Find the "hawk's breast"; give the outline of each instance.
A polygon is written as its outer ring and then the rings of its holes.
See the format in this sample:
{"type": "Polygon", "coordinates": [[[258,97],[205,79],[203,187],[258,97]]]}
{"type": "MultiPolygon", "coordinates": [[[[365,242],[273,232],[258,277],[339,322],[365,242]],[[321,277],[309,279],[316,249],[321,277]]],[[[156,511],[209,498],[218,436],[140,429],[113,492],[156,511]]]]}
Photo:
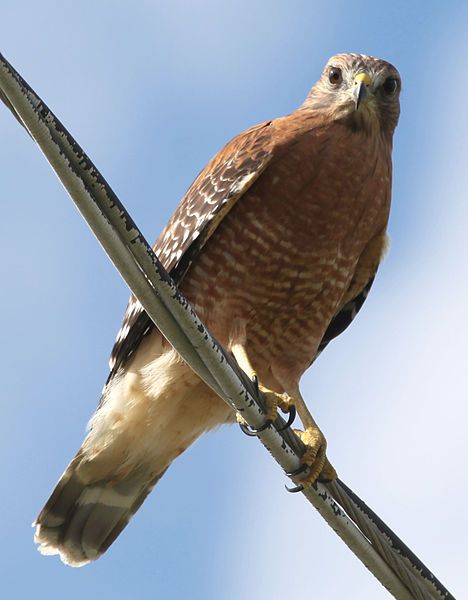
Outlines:
{"type": "Polygon", "coordinates": [[[381,146],[371,144],[366,135],[351,132],[346,127],[336,125],[304,133],[270,163],[267,169],[225,217],[207,243],[183,280],[181,289],[220,342],[229,347],[236,336],[245,335],[251,361],[259,371],[274,364],[302,372],[310,364],[325,331],[347,290],[360,256],[369,240],[385,227],[388,216],[390,193],[390,161],[381,146]]]}

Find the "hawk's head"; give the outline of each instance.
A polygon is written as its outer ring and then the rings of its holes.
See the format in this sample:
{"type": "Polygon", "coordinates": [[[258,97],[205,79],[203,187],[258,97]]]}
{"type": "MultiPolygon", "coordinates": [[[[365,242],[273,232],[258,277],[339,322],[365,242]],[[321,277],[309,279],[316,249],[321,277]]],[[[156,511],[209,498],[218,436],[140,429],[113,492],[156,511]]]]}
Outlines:
{"type": "Polygon", "coordinates": [[[399,103],[399,95],[401,87],[401,80],[398,72],[395,67],[386,61],[365,55],[353,54],[338,54],[329,60],[318,82],[312,89],[303,106],[306,109],[311,109],[322,113],[332,120],[343,120],[354,129],[371,131],[378,127],[383,131],[391,135],[397,124],[400,110],[399,103]]]}

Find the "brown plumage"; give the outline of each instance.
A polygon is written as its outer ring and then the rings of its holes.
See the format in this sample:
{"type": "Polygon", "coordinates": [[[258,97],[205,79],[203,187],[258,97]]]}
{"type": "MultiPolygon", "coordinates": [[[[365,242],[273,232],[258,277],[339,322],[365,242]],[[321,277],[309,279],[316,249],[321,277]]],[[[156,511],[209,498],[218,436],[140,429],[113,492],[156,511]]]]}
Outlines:
{"type": "MultiPolygon", "coordinates": [[[[345,329],[360,308],[371,285],[386,244],[386,228],[390,205],[392,136],[398,120],[400,80],[396,69],[384,61],[361,55],[337,55],[329,61],[320,79],[300,108],[288,116],[259,124],[236,137],[219,152],[195,180],[155,245],[157,254],[215,337],[234,354],[247,373],[256,372],[262,385],[295,398],[306,432],[311,482],[322,469],[333,472],[325,457],[326,442],[304,405],[298,387],[302,374],[331,339],[345,329]]],[[[135,299],[131,300],[111,358],[111,372],[86,439],[38,517],[36,539],[43,553],[60,554],[63,561],[76,567],[99,557],[115,539],[172,461],[204,432],[235,418],[235,414],[202,383],[163,339],[135,299]]]]}

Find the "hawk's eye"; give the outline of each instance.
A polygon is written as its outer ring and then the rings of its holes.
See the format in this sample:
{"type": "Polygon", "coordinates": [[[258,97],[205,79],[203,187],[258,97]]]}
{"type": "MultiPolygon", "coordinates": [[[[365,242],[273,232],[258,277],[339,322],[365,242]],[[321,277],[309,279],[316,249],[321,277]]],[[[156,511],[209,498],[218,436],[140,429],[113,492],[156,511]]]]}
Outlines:
{"type": "Polygon", "coordinates": [[[331,84],[336,85],[340,84],[342,81],[342,73],[341,69],[334,67],[333,67],[329,69],[328,77],[331,84]]]}
{"type": "Polygon", "coordinates": [[[392,95],[397,91],[398,87],[398,81],[397,79],[392,77],[388,77],[383,84],[382,87],[384,91],[387,95],[392,95]]]}

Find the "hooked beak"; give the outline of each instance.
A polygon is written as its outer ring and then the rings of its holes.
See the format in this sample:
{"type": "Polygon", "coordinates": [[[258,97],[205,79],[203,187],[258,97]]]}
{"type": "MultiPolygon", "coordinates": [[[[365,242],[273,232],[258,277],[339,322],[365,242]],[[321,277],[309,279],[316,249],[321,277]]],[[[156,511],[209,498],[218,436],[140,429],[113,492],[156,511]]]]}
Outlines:
{"type": "Polygon", "coordinates": [[[368,98],[369,94],[369,87],[372,83],[370,78],[367,73],[360,73],[355,77],[354,82],[353,94],[355,105],[356,112],[358,110],[361,104],[368,98]]]}

